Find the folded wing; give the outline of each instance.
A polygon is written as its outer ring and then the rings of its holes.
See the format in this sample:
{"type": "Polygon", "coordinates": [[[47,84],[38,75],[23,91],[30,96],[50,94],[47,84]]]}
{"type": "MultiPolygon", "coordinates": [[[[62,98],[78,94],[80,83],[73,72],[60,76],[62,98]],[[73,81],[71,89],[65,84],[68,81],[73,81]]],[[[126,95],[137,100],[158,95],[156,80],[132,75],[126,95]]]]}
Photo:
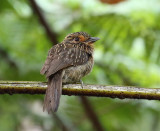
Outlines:
{"type": "Polygon", "coordinates": [[[53,46],[49,52],[46,60],[45,63],[42,68],[40,72],[41,74],[45,74],[47,78],[51,75],[56,73],[58,71],[62,69],[64,69],[71,66],[75,66],[84,64],[88,61],[89,57],[89,53],[88,55],[87,53],[83,51],[78,48],[74,47],[74,45],[68,44],[58,44],[54,46],[53,46]]]}

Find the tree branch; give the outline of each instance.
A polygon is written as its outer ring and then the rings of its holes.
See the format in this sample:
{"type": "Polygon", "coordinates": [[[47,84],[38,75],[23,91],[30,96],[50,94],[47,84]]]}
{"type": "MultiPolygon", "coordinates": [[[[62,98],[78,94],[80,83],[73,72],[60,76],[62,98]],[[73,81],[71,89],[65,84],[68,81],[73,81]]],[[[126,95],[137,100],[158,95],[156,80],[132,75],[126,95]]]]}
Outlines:
{"type": "Polygon", "coordinates": [[[35,13],[39,19],[40,24],[41,23],[45,30],[47,35],[51,42],[55,44],[58,43],[57,38],[55,37],[57,37],[56,33],[52,31],[49,27],[49,25],[46,20],[42,13],[41,12],[41,11],[36,2],[34,1],[36,0],[29,0],[30,2],[30,6],[31,4],[32,9],[35,13]]]}
{"type": "MultiPolygon", "coordinates": [[[[72,130],[68,128],[67,125],[66,126],[62,120],[61,120],[57,114],[53,113],[52,115],[55,120],[56,120],[56,122],[59,126],[60,128],[61,126],[62,131],[70,131],[72,130]]],[[[52,130],[53,130],[53,129],[52,128],[52,130]]]]}
{"type": "MultiPolygon", "coordinates": [[[[86,96],[90,96],[107,97],[125,99],[123,98],[138,99],[159,100],[160,100],[160,89],[150,88],[145,88],[126,86],[111,86],[93,85],[84,85],[84,88],[82,89],[80,84],[65,84],[67,85],[63,85],[63,89],[62,94],[65,95],[73,95],[86,96]]],[[[0,81],[0,94],[44,94],[47,86],[47,83],[45,82],[27,81],[0,81]]]]}
{"type": "Polygon", "coordinates": [[[8,54],[4,49],[0,47],[0,54],[2,58],[4,58],[5,61],[12,67],[16,69],[17,69],[17,67],[16,63],[12,60],[10,58],[8,54]]]}
{"type": "Polygon", "coordinates": [[[83,106],[86,113],[86,114],[92,123],[95,130],[98,131],[104,131],[103,127],[100,122],[96,114],[93,109],[92,105],[91,104],[87,98],[83,96],[79,97],[81,98],[81,101],[83,106]]]}

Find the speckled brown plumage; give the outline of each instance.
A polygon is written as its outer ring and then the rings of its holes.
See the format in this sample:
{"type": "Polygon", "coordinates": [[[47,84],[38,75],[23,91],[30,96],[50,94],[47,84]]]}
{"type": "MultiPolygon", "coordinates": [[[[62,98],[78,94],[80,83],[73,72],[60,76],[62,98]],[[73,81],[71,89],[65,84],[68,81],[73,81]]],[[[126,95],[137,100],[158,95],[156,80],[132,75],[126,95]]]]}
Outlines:
{"type": "Polygon", "coordinates": [[[84,32],[76,32],[70,34],[66,36],[62,43],[57,44],[54,46],[49,50],[47,58],[40,72],[40,73],[45,75],[48,80],[48,88],[47,88],[45,97],[44,102],[44,110],[46,109],[49,114],[52,110],[53,112],[57,111],[62,90],[62,82],[65,83],[72,83],[80,81],[81,78],[88,74],[91,70],[93,66],[94,61],[93,60],[93,49],[94,51],[93,43],[99,39],[95,37],[90,37],[90,35],[84,32]]]}

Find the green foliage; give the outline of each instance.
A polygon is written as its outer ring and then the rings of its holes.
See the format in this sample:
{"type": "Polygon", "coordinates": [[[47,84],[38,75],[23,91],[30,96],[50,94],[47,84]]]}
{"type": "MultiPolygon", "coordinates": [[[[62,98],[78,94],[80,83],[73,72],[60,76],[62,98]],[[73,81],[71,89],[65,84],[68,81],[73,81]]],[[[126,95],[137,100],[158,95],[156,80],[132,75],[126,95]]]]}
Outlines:
{"type": "MultiPolygon", "coordinates": [[[[135,2],[131,0],[120,4],[111,6],[102,4],[98,1],[76,1],[70,0],[66,2],[63,0],[58,2],[54,1],[37,1],[52,28],[58,34],[57,41],[62,41],[66,34],[79,31],[85,31],[94,36],[101,38],[102,39],[95,43],[95,52],[94,56],[95,60],[95,65],[91,74],[90,74],[83,79],[84,83],[112,85],[127,85],[157,88],[160,86],[160,29],[160,16],[159,7],[157,7],[157,1],[153,0],[150,5],[146,2],[135,2]],[[137,8],[136,4],[140,5],[137,8]]],[[[44,29],[40,24],[38,19],[33,13],[28,1],[24,1],[2,0],[0,7],[0,79],[5,80],[30,80],[45,81],[45,78],[38,73],[43,64],[47,54],[47,52],[52,45],[47,36],[44,29]]],[[[136,100],[122,100],[106,98],[89,98],[90,101],[101,123],[106,130],[118,131],[121,130],[127,131],[144,130],[148,131],[153,130],[157,131],[160,130],[160,126],[159,122],[160,118],[160,105],[158,101],[136,100]]],[[[55,117],[52,117],[42,112],[43,95],[15,95],[11,96],[7,95],[0,95],[0,130],[7,131],[28,130],[32,128],[35,128],[43,130],[61,130],[61,125],[55,117]]],[[[78,130],[82,131],[89,130],[94,130],[92,124],[87,117],[80,102],[79,97],[67,96],[62,96],[60,107],[57,116],[70,130],[78,130]]]]}

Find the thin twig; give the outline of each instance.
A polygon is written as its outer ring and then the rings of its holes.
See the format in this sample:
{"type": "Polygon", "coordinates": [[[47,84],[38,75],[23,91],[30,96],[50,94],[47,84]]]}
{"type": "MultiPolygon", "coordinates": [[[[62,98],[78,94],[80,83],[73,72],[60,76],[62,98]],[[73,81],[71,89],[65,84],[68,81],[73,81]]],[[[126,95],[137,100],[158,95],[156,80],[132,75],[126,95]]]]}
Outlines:
{"type": "MultiPolygon", "coordinates": [[[[131,87],[129,86],[111,86],[93,85],[84,85],[84,89],[83,90],[80,84],[65,84],[67,85],[63,85],[63,95],[71,95],[88,96],[92,96],[107,97],[125,99],[123,98],[138,99],[143,99],[156,100],[160,100],[160,89],[150,88],[131,87]]],[[[0,94],[44,94],[47,86],[47,83],[43,82],[29,81],[0,81],[0,94]]]]}

